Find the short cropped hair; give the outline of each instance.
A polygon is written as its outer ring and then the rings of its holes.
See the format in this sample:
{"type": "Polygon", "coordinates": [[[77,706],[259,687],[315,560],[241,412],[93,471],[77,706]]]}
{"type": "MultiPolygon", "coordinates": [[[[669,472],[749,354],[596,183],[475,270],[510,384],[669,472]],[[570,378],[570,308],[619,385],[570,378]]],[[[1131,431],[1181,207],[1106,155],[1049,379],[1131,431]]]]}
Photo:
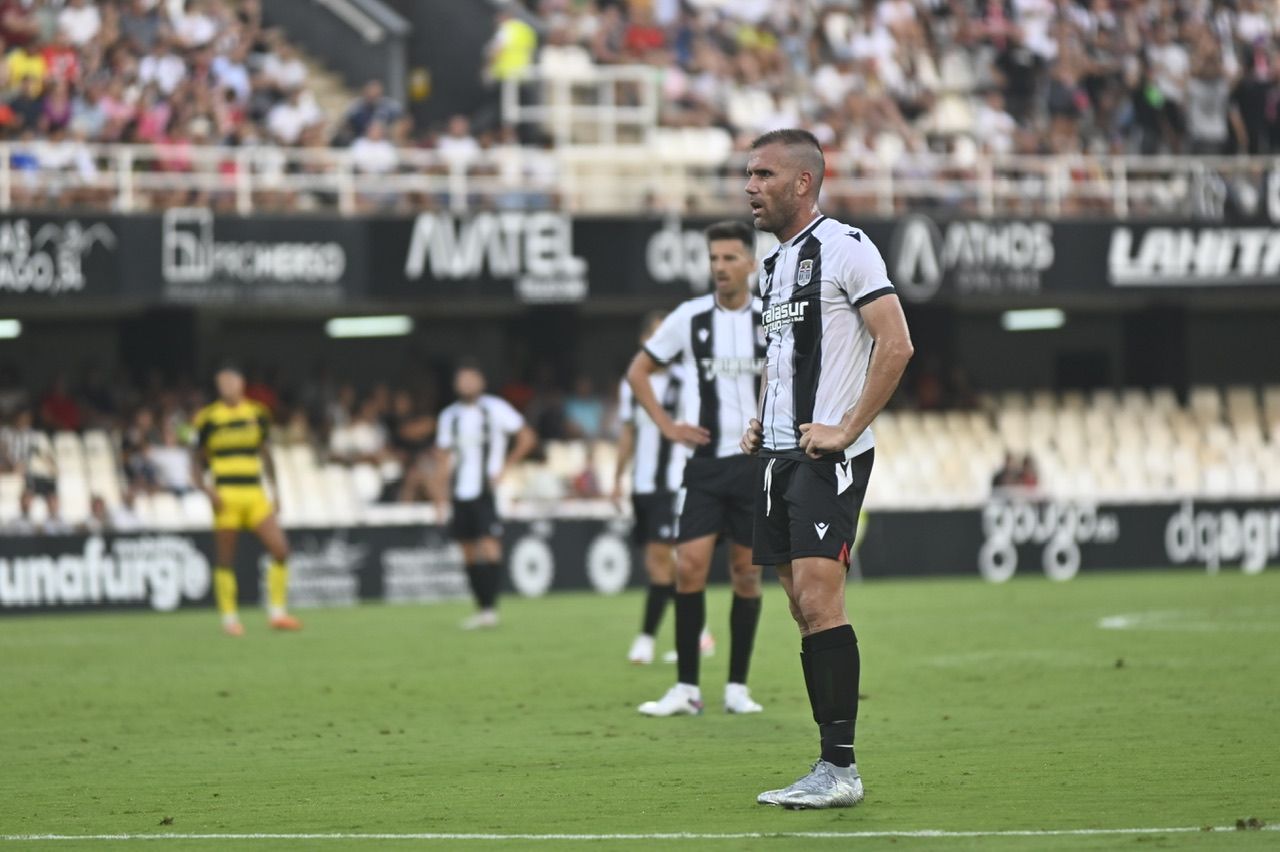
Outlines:
{"type": "Polygon", "coordinates": [[[825,174],[825,157],[820,142],[810,131],[797,128],[786,128],[769,131],[755,138],[749,147],[752,151],[774,144],[779,144],[793,148],[797,147],[806,149],[811,161],[807,164],[810,168],[816,187],[820,188],[825,174]]]}
{"type": "Polygon", "coordinates": [[[782,144],[790,146],[801,145],[811,146],[820,153],[822,149],[820,143],[814,134],[806,130],[797,128],[784,128],[769,131],[755,138],[750,145],[750,150],[755,150],[771,144],[782,144]]]}
{"type": "Polygon", "coordinates": [[[724,220],[707,227],[704,233],[707,241],[724,240],[737,240],[743,243],[747,249],[754,250],[755,244],[755,232],[753,228],[745,223],[737,220],[724,220]]]}
{"type": "Polygon", "coordinates": [[[471,356],[463,356],[456,361],[454,372],[455,374],[465,371],[472,371],[484,376],[484,371],[478,358],[471,356]]]}

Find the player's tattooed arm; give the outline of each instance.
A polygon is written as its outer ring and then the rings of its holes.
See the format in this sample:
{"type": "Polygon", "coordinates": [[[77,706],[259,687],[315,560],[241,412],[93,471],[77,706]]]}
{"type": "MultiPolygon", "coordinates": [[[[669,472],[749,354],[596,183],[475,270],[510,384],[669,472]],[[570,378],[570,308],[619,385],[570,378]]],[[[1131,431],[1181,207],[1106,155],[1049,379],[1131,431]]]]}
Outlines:
{"type": "Polygon", "coordinates": [[[799,446],[812,458],[845,451],[867,429],[892,396],[914,351],[899,299],[896,295],[886,295],[861,307],[860,312],[870,334],[875,342],[862,395],[851,409],[847,411],[837,425],[811,423],[799,425],[802,435],[799,446]]]}
{"type": "Polygon", "coordinates": [[[709,430],[701,426],[673,420],[663,408],[653,389],[650,377],[662,367],[647,351],[641,349],[633,359],[627,371],[627,380],[636,399],[653,420],[665,438],[692,448],[709,443],[711,439],[709,430]]]}

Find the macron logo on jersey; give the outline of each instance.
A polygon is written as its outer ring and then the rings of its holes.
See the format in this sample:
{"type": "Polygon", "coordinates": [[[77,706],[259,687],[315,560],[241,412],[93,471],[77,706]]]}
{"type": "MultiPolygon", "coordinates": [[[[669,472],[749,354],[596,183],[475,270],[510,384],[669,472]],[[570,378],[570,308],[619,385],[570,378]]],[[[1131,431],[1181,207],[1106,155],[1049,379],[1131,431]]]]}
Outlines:
{"type": "Polygon", "coordinates": [[[802,322],[806,319],[807,309],[810,303],[805,301],[789,302],[772,306],[763,312],[761,319],[761,325],[767,333],[776,332],[786,326],[802,322]]]}

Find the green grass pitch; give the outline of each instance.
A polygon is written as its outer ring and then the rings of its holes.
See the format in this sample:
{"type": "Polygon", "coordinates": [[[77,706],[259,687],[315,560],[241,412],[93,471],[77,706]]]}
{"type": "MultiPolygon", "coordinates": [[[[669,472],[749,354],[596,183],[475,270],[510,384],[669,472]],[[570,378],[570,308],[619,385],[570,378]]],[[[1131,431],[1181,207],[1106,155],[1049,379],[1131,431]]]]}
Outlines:
{"type": "MultiPolygon", "coordinates": [[[[1229,826],[1242,817],[1280,823],[1280,571],[1255,576],[1170,572],[1083,576],[1063,585],[1032,576],[994,587],[972,579],[868,582],[848,589],[864,667],[857,750],[868,799],[855,810],[793,813],[754,805],[756,792],[792,781],[818,750],[797,661],[798,643],[779,588],[768,588],[751,684],[767,712],[757,717],[728,717],[719,702],[727,661],[728,589],[709,591],[709,616],[721,650],[702,667],[707,713],[699,718],[642,719],[634,706],[658,695],[675,679],[673,666],[631,667],[623,659],[639,619],[640,597],[579,595],[506,601],[502,629],[475,635],[457,631],[464,604],[304,611],[308,629],[297,635],[272,635],[252,611],[242,641],[222,637],[212,612],[4,618],[0,623],[3,737],[0,741],[0,834],[393,833],[596,834],[976,831],[1229,826]]],[[[611,841],[337,840],[0,841],[0,848],[363,849],[458,848],[1043,850],[1047,849],[1280,849],[1280,832],[1235,831],[1204,833],[840,838],[632,839],[611,841]]],[[[669,612],[659,646],[671,647],[669,612]]]]}

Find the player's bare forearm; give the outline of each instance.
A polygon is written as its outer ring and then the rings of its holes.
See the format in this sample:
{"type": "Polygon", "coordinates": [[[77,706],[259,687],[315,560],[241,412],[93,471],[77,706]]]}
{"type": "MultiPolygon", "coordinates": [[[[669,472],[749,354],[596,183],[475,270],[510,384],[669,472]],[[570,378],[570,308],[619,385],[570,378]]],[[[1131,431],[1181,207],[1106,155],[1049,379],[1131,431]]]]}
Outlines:
{"type": "Polygon", "coordinates": [[[282,503],[281,488],[273,458],[268,444],[264,442],[260,450],[260,454],[264,471],[273,488],[274,503],[277,511],[280,511],[282,503]]]}
{"type": "Polygon", "coordinates": [[[701,426],[674,421],[663,408],[654,391],[651,382],[651,376],[662,367],[655,359],[642,349],[633,359],[627,371],[626,378],[631,387],[636,400],[649,415],[664,437],[691,448],[710,443],[710,432],[701,426]]]}
{"type": "Polygon", "coordinates": [[[191,453],[191,471],[192,481],[196,486],[207,494],[212,494],[212,489],[206,478],[206,461],[202,450],[197,450],[191,453]]]}
{"type": "Polygon", "coordinates": [[[762,370],[757,406],[757,417],[752,419],[747,425],[743,436],[740,442],[740,448],[746,455],[756,455],[762,447],[763,441],[763,428],[762,423],[765,399],[767,395],[768,383],[768,373],[767,364],[762,370]]]}
{"type": "Polygon", "coordinates": [[[449,501],[449,482],[452,472],[452,465],[453,461],[451,451],[437,448],[434,451],[434,475],[431,480],[431,489],[433,500],[438,510],[442,511],[446,508],[449,501]]]}
{"type": "Polygon", "coordinates": [[[504,462],[504,470],[509,470],[524,460],[532,452],[538,440],[532,428],[526,425],[518,431],[512,448],[504,462]]]}
{"type": "Polygon", "coordinates": [[[875,343],[863,391],[859,399],[843,416],[838,424],[800,423],[801,438],[800,446],[809,457],[818,458],[831,453],[843,452],[867,429],[892,396],[914,351],[898,298],[892,295],[876,300],[862,309],[862,316],[875,343]]]}
{"type": "Polygon", "coordinates": [[[850,444],[866,430],[892,397],[914,352],[908,328],[898,298],[890,294],[862,308],[862,316],[875,342],[863,392],[858,401],[842,418],[840,425],[850,444]]]}
{"type": "Polygon", "coordinates": [[[652,375],[661,369],[661,365],[645,351],[641,350],[636,354],[628,368],[626,375],[627,380],[637,401],[661,431],[665,434],[674,423],[663,408],[654,391],[651,382],[652,375]]]}
{"type": "Polygon", "coordinates": [[[621,485],[624,480],[626,472],[634,453],[635,435],[635,427],[630,423],[623,423],[617,445],[614,484],[615,494],[620,493],[621,485]]]}
{"type": "Polygon", "coordinates": [[[278,485],[278,481],[276,475],[276,470],[273,458],[268,445],[264,443],[260,451],[264,471],[271,482],[278,485]]]}
{"type": "Polygon", "coordinates": [[[893,358],[877,349],[872,356],[864,391],[857,404],[846,412],[839,425],[842,432],[848,439],[847,443],[852,444],[870,425],[887,404],[897,387],[910,356],[893,358]]]}

